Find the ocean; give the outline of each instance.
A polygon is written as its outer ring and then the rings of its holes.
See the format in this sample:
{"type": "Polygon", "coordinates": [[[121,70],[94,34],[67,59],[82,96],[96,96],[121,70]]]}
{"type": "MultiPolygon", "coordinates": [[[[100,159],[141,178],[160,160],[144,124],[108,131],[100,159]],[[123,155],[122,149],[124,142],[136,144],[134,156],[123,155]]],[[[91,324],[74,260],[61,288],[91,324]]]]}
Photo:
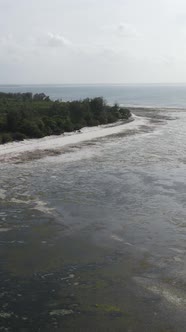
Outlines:
{"type": "Polygon", "coordinates": [[[59,99],[65,101],[77,100],[87,98],[91,98],[101,96],[110,104],[118,103],[120,105],[136,107],[153,107],[160,108],[158,107],[173,108],[186,108],[186,85],[170,85],[150,84],[148,85],[0,85],[0,91],[5,92],[24,92],[41,93],[43,92],[53,100],[59,99]]]}

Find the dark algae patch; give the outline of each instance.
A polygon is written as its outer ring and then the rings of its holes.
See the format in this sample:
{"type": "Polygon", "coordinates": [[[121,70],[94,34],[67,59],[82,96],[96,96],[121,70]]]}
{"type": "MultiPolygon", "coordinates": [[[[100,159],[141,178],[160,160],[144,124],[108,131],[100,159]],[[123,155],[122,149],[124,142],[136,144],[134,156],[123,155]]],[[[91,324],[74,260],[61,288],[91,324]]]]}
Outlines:
{"type": "Polygon", "coordinates": [[[91,303],[91,292],[101,292],[102,288],[108,288],[108,281],[98,279],[95,281],[96,272],[100,265],[92,264],[83,266],[73,265],[63,267],[60,272],[55,271],[48,273],[36,273],[31,277],[22,278],[3,273],[1,274],[0,301],[1,310],[0,314],[1,330],[8,331],[21,331],[21,329],[28,331],[50,331],[58,326],[72,326],[74,319],[79,321],[80,317],[95,316],[106,315],[110,319],[118,318],[123,315],[122,310],[113,305],[105,304],[91,303]],[[90,298],[87,304],[84,298],[81,297],[81,293],[88,290],[90,298]],[[71,322],[72,315],[74,317],[71,322]],[[84,279],[81,278],[83,274],[84,279]]]}
{"type": "MultiPolygon", "coordinates": [[[[68,331],[81,330],[83,325],[86,332],[91,324],[96,330],[98,324],[104,330],[130,326],[133,319],[130,311],[119,295],[127,286],[129,264],[126,271],[122,267],[125,263],[123,253],[120,249],[114,250],[108,247],[98,248],[88,239],[82,241],[82,235],[65,236],[65,228],[57,224],[52,224],[47,218],[35,226],[31,223],[29,228],[15,230],[2,235],[4,237],[3,254],[1,252],[1,258],[2,266],[0,292],[0,315],[1,331],[68,331]],[[17,243],[11,243],[13,238],[17,239],[17,243]],[[19,240],[24,237],[24,242],[19,244],[19,240]],[[3,255],[7,261],[2,261],[3,255]],[[84,248],[88,251],[85,256],[84,248]],[[77,242],[73,245],[75,238],[77,242]],[[121,276],[121,266],[123,271],[121,276]]],[[[34,216],[39,216],[41,212],[37,212],[34,216]]]]}
{"type": "MultiPolygon", "coordinates": [[[[89,263],[69,264],[56,264],[57,269],[53,269],[37,272],[31,276],[23,277],[17,277],[7,273],[1,273],[0,304],[1,308],[0,317],[2,331],[18,331],[67,331],[82,330],[82,325],[85,331],[93,328],[105,331],[114,329],[120,331],[121,327],[128,332],[129,326],[134,332],[140,324],[140,318],[135,311],[134,305],[130,298],[131,294],[130,287],[134,287],[129,280],[129,275],[136,265],[134,261],[130,267],[121,252],[109,253],[108,251],[107,256],[103,255],[99,262],[90,261],[89,263]]],[[[141,273],[140,269],[137,274],[141,273]]]]}

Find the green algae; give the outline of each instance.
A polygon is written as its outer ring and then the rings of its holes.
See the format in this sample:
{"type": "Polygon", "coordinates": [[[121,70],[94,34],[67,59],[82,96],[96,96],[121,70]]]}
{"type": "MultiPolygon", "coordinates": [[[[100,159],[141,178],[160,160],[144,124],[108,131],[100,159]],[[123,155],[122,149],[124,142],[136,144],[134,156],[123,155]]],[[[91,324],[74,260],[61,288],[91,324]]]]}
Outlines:
{"type": "Polygon", "coordinates": [[[65,316],[70,315],[74,313],[73,310],[69,309],[57,309],[52,311],[48,314],[51,316],[65,316]]]}
{"type": "Polygon", "coordinates": [[[99,310],[106,313],[118,313],[122,314],[124,312],[118,307],[113,305],[103,304],[96,304],[95,306],[97,310],[99,310]]]}
{"type": "Polygon", "coordinates": [[[94,288],[97,289],[102,289],[108,287],[108,282],[105,280],[97,280],[95,283],[94,288]]]}
{"type": "Polygon", "coordinates": [[[152,264],[146,259],[148,258],[143,258],[139,263],[139,265],[140,269],[145,270],[146,270],[152,267],[152,264]]]}

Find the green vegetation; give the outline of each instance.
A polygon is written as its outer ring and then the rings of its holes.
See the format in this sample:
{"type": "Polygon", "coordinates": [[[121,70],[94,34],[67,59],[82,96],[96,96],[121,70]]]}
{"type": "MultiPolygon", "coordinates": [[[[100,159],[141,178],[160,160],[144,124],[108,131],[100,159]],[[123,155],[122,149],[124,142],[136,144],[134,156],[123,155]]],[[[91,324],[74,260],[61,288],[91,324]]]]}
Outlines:
{"type": "Polygon", "coordinates": [[[107,105],[104,100],[100,97],[92,99],[87,98],[79,101],[65,102],[57,100],[52,102],[50,98],[43,93],[34,95],[31,93],[4,93],[0,92],[0,144],[2,144],[13,141],[19,141],[28,138],[40,138],[49,135],[58,135],[65,132],[70,132],[75,130],[79,130],[83,127],[88,126],[96,126],[102,124],[112,123],[122,119],[128,119],[131,115],[130,111],[125,108],[121,108],[116,104],[112,106],[107,105]]]}
{"type": "Polygon", "coordinates": [[[106,313],[122,313],[122,310],[119,308],[115,306],[106,304],[96,304],[96,309],[97,309],[106,313]]]}

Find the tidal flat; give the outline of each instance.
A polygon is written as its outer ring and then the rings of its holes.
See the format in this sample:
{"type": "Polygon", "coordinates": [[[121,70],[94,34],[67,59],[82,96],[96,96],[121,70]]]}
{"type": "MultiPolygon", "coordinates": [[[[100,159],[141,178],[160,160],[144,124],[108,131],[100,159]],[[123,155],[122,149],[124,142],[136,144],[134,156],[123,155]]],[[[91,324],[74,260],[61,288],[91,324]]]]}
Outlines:
{"type": "Polygon", "coordinates": [[[185,331],[186,320],[185,315],[186,303],[185,264],[186,214],[185,197],[186,193],[185,174],[186,112],[182,110],[165,110],[132,109],[136,117],[134,121],[122,126],[111,135],[93,134],[89,140],[79,138],[76,147],[69,144],[64,153],[56,146],[58,153],[38,155],[32,158],[26,158],[23,143],[12,143],[9,153],[1,151],[0,173],[0,259],[1,265],[0,278],[0,331],[15,332],[19,331],[48,332],[65,331],[178,332],[185,331]],[[19,152],[15,157],[17,144],[20,144],[19,152]]]}

